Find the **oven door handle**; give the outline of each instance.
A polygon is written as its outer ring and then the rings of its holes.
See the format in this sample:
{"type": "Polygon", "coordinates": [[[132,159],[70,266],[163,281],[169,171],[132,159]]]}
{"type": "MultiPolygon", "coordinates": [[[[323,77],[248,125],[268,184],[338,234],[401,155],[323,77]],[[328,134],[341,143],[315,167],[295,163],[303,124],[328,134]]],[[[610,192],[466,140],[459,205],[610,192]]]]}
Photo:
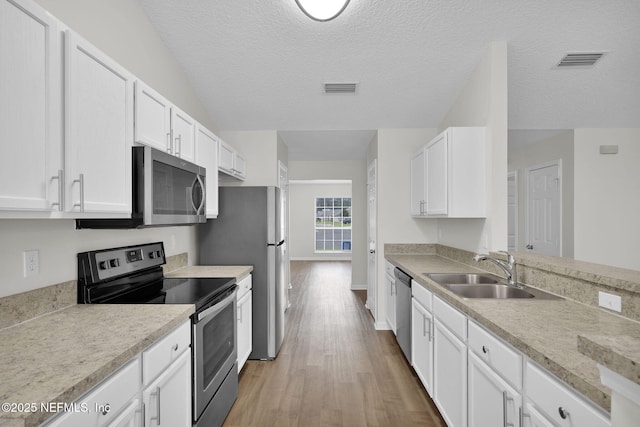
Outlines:
{"type": "Polygon", "coordinates": [[[197,315],[197,322],[199,322],[205,318],[210,316],[214,316],[220,312],[227,304],[235,298],[236,289],[238,288],[236,284],[232,289],[229,296],[226,297],[222,300],[216,303],[212,306],[204,310],[197,315]]]}

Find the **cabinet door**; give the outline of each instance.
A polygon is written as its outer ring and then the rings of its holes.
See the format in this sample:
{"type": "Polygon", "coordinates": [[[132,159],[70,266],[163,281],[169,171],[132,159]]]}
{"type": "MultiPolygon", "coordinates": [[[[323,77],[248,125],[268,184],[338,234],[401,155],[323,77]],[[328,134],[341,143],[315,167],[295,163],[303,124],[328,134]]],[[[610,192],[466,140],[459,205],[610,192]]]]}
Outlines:
{"type": "Polygon", "coordinates": [[[237,316],[238,328],[238,343],[237,347],[238,359],[238,374],[241,370],[252,351],[252,291],[248,291],[238,302],[237,316]]]}
{"type": "Polygon", "coordinates": [[[217,218],[219,212],[218,207],[218,140],[215,135],[198,123],[196,126],[196,163],[206,169],[206,218],[217,218]]]}
{"type": "Polygon", "coordinates": [[[66,85],[66,138],[65,153],[67,201],[66,209],[75,213],[105,213],[116,213],[121,217],[128,217],[131,212],[131,149],[133,142],[133,80],[131,75],[117,63],[69,29],[66,34],[66,65],[65,69],[66,85]]]}
{"type": "Polygon", "coordinates": [[[174,105],[171,110],[171,123],[173,139],[174,155],[188,161],[193,162],[195,161],[195,131],[196,123],[194,119],[184,112],[176,107],[174,105]]]}
{"type": "Polygon", "coordinates": [[[236,152],[235,154],[234,163],[234,176],[242,180],[246,179],[246,161],[244,157],[236,152]]]}
{"type": "Polygon", "coordinates": [[[415,370],[422,383],[429,395],[433,397],[433,316],[414,298],[412,298],[412,362],[415,370]]]}
{"type": "Polygon", "coordinates": [[[411,158],[410,167],[410,174],[411,178],[410,185],[410,214],[413,216],[425,216],[425,151],[426,150],[422,149],[411,158]]]}
{"type": "Polygon", "coordinates": [[[218,159],[219,163],[218,166],[220,171],[233,175],[234,170],[234,166],[235,150],[221,139],[219,142],[219,154],[218,159]]]}
{"type": "Polygon", "coordinates": [[[448,212],[448,133],[444,132],[428,144],[425,149],[426,163],[426,211],[427,215],[446,215],[448,212]]]}
{"type": "Polygon", "coordinates": [[[468,415],[469,427],[500,426],[517,426],[519,422],[518,418],[522,404],[521,395],[510,386],[480,359],[470,351],[468,369],[468,415]]]}
{"type": "Polygon", "coordinates": [[[142,427],[142,411],[140,403],[140,400],[136,398],[131,402],[123,412],[116,417],[113,421],[108,424],[108,427],[142,427]]]}
{"type": "Polygon", "coordinates": [[[523,410],[522,425],[519,427],[555,427],[553,423],[550,421],[543,415],[539,412],[529,403],[527,403],[525,409],[523,410]]]}
{"type": "Polygon", "coordinates": [[[58,172],[62,167],[61,127],[62,123],[61,106],[61,93],[62,87],[60,79],[61,66],[60,37],[55,19],[32,1],[0,0],[0,127],[0,209],[38,211],[61,210],[59,189],[63,178],[58,172]]]}
{"type": "Polygon", "coordinates": [[[156,149],[173,154],[173,142],[171,138],[171,105],[168,100],[138,79],[135,83],[135,142],[150,146],[156,149]]]}
{"type": "Polygon", "coordinates": [[[191,352],[186,351],[172,364],[152,383],[143,391],[144,416],[145,420],[144,425],[149,426],[183,427],[191,426],[191,352]]]}
{"type": "Polygon", "coordinates": [[[396,291],[395,278],[385,274],[386,289],[387,311],[387,321],[390,327],[394,334],[397,334],[396,313],[396,291]]]}
{"type": "Polygon", "coordinates": [[[465,427],[467,422],[467,350],[465,345],[436,318],[434,325],[434,400],[448,426],[453,427],[465,427]]]}

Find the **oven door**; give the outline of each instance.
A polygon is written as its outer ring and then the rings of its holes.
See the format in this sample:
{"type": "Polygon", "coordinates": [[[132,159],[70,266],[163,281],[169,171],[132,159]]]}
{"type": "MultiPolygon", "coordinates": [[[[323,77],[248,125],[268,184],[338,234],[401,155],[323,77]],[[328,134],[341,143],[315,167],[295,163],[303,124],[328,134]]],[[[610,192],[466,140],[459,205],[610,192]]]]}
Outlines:
{"type": "Polygon", "coordinates": [[[158,150],[148,147],[144,147],[144,179],[143,200],[144,226],[205,223],[206,219],[205,180],[206,172],[204,168],[158,150]]]}
{"type": "Polygon", "coordinates": [[[193,368],[194,422],[198,419],[211,400],[229,372],[235,365],[237,358],[236,340],[237,332],[237,285],[226,293],[218,303],[196,314],[193,326],[193,368]]]}

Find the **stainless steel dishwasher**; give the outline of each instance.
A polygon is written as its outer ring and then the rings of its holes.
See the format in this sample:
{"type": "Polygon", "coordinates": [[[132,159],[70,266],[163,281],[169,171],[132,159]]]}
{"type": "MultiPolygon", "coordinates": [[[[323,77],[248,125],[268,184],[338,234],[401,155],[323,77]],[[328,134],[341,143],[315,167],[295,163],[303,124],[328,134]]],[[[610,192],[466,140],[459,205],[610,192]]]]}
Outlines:
{"type": "Polygon", "coordinates": [[[411,278],[408,274],[396,267],[394,271],[396,292],[396,338],[409,364],[411,364],[411,278]]]}

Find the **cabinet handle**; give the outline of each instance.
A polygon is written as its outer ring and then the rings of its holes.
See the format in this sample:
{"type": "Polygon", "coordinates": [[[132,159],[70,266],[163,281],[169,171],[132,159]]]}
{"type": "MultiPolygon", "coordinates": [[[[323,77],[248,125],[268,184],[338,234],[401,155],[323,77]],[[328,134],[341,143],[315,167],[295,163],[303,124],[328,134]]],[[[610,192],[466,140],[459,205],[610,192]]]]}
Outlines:
{"type": "Polygon", "coordinates": [[[484,354],[488,354],[489,352],[489,348],[487,348],[487,347],[483,345],[482,348],[482,350],[484,354]]]}
{"type": "Polygon", "coordinates": [[[171,146],[172,144],[171,132],[169,132],[166,134],[167,140],[167,153],[171,154],[172,148],[171,146]]]}
{"type": "Polygon", "coordinates": [[[175,155],[178,157],[182,156],[181,155],[181,134],[180,134],[175,138],[176,144],[175,155]]]}
{"type": "Polygon", "coordinates": [[[420,215],[424,215],[425,211],[424,213],[425,209],[424,208],[425,202],[426,201],[422,200],[420,202],[420,215]]]}
{"type": "Polygon", "coordinates": [[[57,175],[51,177],[51,181],[58,180],[58,202],[51,203],[51,207],[57,206],[59,211],[63,211],[64,207],[64,174],[63,170],[59,169],[57,175]]]}
{"type": "Polygon", "coordinates": [[[151,397],[156,396],[157,407],[156,412],[156,416],[150,418],[150,421],[155,419],[158,426],[161,424],[161,413],[160,409],[161,401],[160,393],[161,391],[160,387],[156,387],[156,391],[152,393],[151,392],[151,397]]]}
{"type": "Polygon", "coordinates": [[[176,352],[178,350],[179,346],[178,344],[175,344],[172,348],[173,351],[176,352]]]}
{"type": "Polygon", "coordinates": [[[80,199],[79,203],[75,203],[72,207],[78,207],[80,208],[80,212],[84,212],[85,210],[84,201],[84,174],[80,174],[78,179],[72,181],[72,185],[74,183],[79,183],[80,199]]]}
{"type": "Polygon", "coordinates": [[[146,408],[144,403],[142,403],[141,407],[142,408],[135,411],[135,412],[140,414],[140,418],[139,423],[140,426],[144,426],[145,422],[145,408],[146,408]]]}
{"type": "Polygon", "coordinates": [[[106,404],[102,406],[103,410],[101,412],[102,415],[105,416],[109,413],[110,405],[110,403],[106,403],[106,404]]]}
{"type": "Polygon", "coordinates": [[[432,334],[431,330],[432,324],[431,319],[430,319],[423,315],[423,337],[424,335],[425,337],[428,330],[429,341],[432,341],[432,334]],[[428,326],[426,326],[426,321],[428,321],[428,326]]]}
{"type": "Polygon", "coordinates": [[[562,407],[559,407],[558,410],[559,414],[562,419],[565,419],[569,417],[570,415],[569,411],[568,411],[562,407]]]}
{"type": "Polygon", "coordinates": [[[513,397],[509,397],[507,391],[503,391],[503,426],[506,427],[515,427],[514,423],[512,423],[508,422],[508,401],[514,401],[513,397]]]}

